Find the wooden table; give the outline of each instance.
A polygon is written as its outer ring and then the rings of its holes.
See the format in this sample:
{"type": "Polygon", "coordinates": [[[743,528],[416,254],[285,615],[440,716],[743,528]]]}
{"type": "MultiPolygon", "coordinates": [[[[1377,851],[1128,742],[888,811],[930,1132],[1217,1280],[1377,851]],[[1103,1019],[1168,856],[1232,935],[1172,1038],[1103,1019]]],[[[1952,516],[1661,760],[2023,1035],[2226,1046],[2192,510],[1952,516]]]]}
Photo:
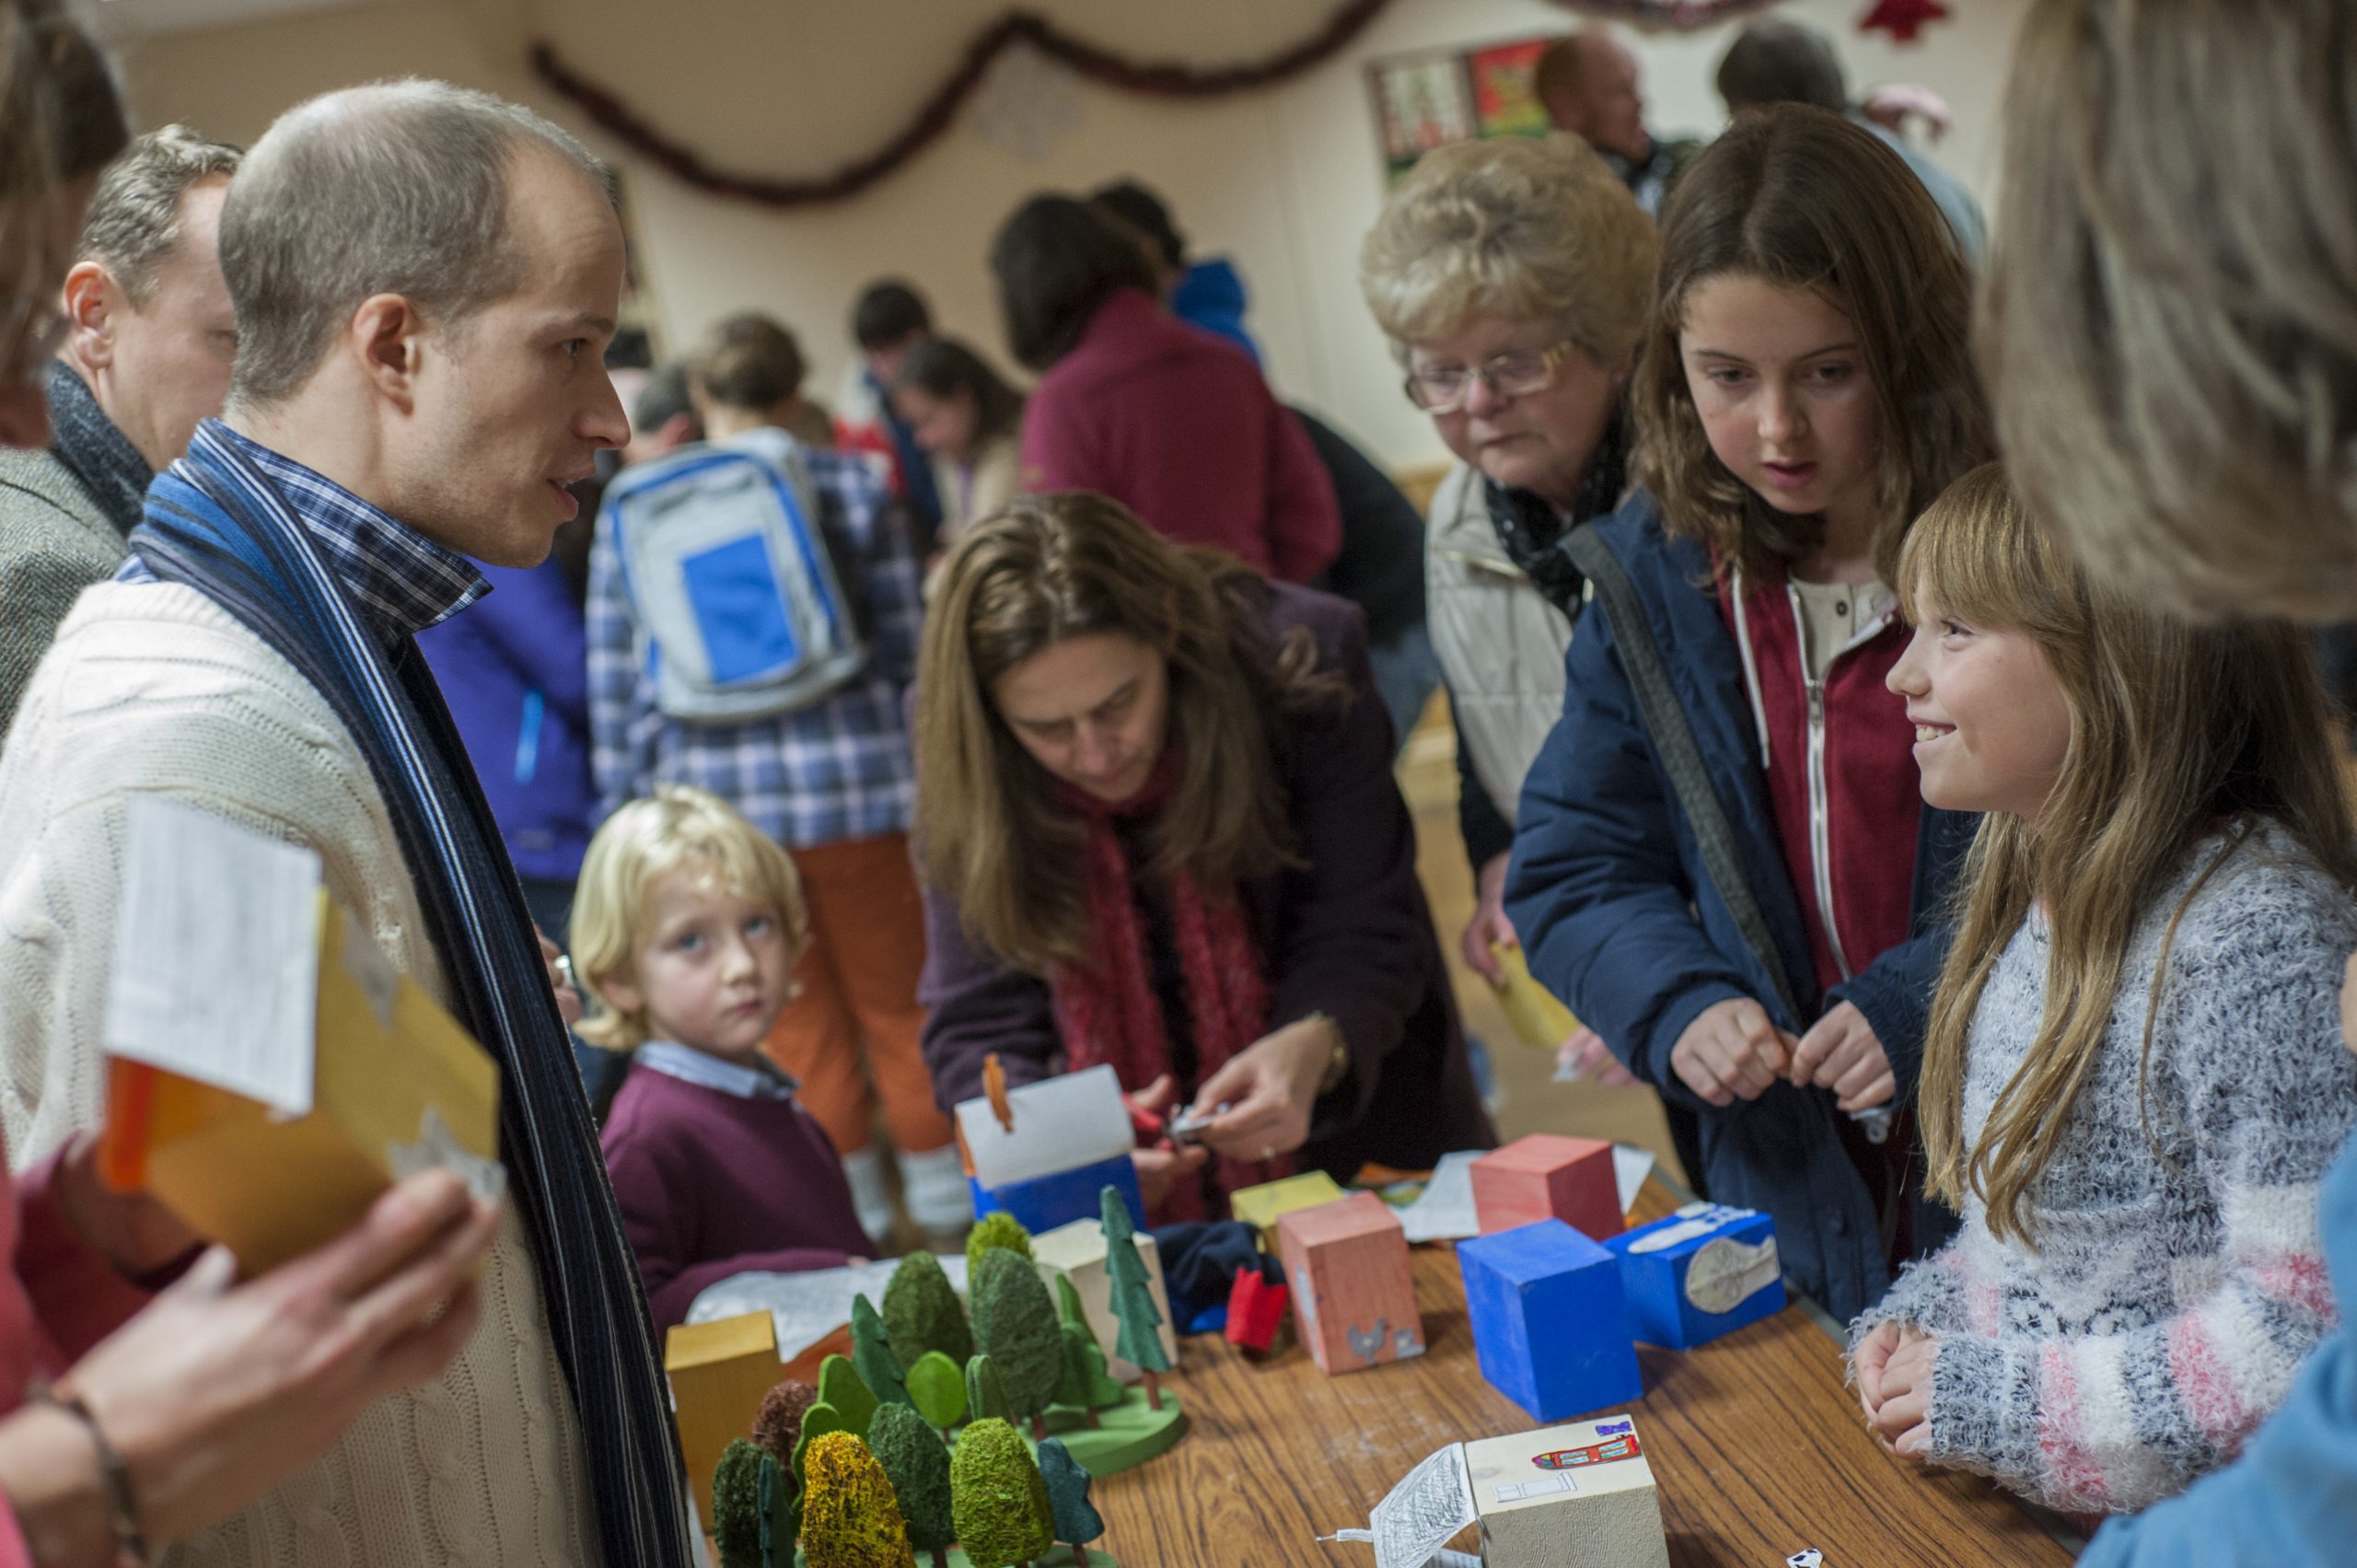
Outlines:
{"type": "MultiPolygon", "coordinates": [[[[1248,1568],[1262,1564],[1372,1568],[1367,1546],[1317,1543],[1315,1536],[1364,1524],[1369,1508],[1420,1460],[1450,1441],[1527,1431],[1538,1423],[1480,1376],[1454,1251],[1418,1248],[1412,1258],[1428,1351],[1419,1359],[1329,1378],[1297,1344],[1256,1365],[1216,1335],[1188,1340],[1175,1387],[1190,1416],[1190,1434],[1171,1454],[1098,1483],[1093,1495],[1109,1527],[1100,1544],[1132,1568],[1248,1568]]],[[[1817,1546],[1829,1568],[2069,1564],[2073,1556],[2035,1516],[1978,1478],[1919,1470],[1885,1454],[1869,1435],[1843,1377],[1841,1350],[1809,1309],[1799,1306],[1691,1352],[1638,1348],[1646,1396],[1630,1408],[1657,1481],[1672,1562],[1685,1568],[1780,1568],[1788,1553],[1817,1546]]],[[[1675,1201],[1657,1179],[1640,1197],[1635,1218],[1659,1217],[1675,1201]]]]}

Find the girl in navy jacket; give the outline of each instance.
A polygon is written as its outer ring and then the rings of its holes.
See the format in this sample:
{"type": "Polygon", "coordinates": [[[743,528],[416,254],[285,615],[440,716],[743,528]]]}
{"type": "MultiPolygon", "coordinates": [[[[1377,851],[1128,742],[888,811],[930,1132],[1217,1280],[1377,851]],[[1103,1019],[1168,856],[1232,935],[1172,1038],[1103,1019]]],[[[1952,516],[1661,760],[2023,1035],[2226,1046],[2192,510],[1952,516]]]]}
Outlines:
{"type": "Polygon", "coordinates": [[[1921,1202],[1922,1167],[1909,1115],[1929,997],[1945,942],[1936,924],[1969,825],[1919,804],[1904,708],[1883,686],[1908,639],[1887,585],[1907,524],[1948,482],[1988,455],[1987,419],[1967,350],[1968,275],[1940,214],[1898,157],[1869,134],[1819,110],[1782,107],[1748,115],[1685,171],[1666,214],[1661,279],[1633,391],[1645,491],[1566,543],[1588,565],[1596,600],[1568,650],[1566,712],[1527,779],[1506,899],[1534,970],[1636,1074],[1701,1114],[1702,1172],[1711,1197],[1772,1214],[1789,1282],[1845,1318],[1878,1298],[1898,1262],[1945,1239],[1954,1219],[1921,1202]]]}

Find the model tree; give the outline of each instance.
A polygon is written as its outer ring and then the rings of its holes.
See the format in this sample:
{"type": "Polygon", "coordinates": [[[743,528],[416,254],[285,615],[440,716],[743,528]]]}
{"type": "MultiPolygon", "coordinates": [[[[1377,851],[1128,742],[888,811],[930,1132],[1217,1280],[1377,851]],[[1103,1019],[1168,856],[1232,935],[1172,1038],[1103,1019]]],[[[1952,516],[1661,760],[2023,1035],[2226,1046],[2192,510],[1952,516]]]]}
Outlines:
{"type": "Polygon", "coordinates": [[[1153,1300],[1148,1275],[1135,1245],[1130,1213],[1119,1191],[1109,1184],[1100,1194],[1102,1231],[1106,1241],[1111,1309],[1119,1322],[1116,1353],[1142,1369],[1150,1409],[1158,1411],[1162,1409],[1159,1375],[1172,1368],[1157,1330],[1163,1318],[1153,1300]]]}
{"type": "Polygon", "coordinates": [[[840,1419],[835,1429],[864,1436],[878,1403],[873,1391],[869,1389],[851,1361],[838,1354],[830,1354],[821,1362],[818,1403],[829,1407],[840,1419]]]}
{"type": "Polygon", "coordinates": [[[974,1336],[980,1352],[989,1357],[1003,1377],[1012,1417],[1031,1422],[1035,1439],[1045,1435],[1044,1411],[1054,1399],[1061,1377],[1063,1351],[1055,1306],[1034,1264],[1011,1250],[995,1249],[984,1253],[970,1286],[974,1336]]]}
{"type": "Polygon", "coordinates": [[[845,1432],[823,1435],[808,1447],[800,1543],[809,1568],[912,1568],[913,1557],[905,1521],[889,1480],[865,1443],[845,1432]]]}
{"type": "Polygon", "coordinates": [[[761,1461],[768,1456],[749,1439],[731,1440],[714,1469],[713,1534],[723,1568],[764,1568],[761,1555],[761,1515],[759,1483],[761,1461]]]}
{"type": "Polygon", "coordinates": [[[966,1371],[967,1414],[970,1420],[995,1419],[1009,1420],[1008,1398],[1004,1380],[989,1356],[979,1353],[969,1362],[966,1371]]]}
{"type": "Polygon", "coordinates": [[[757,1493],[759,1528],[759,1559],[762,1568],[794,1568],[795,1547],[801,1523],[801,1496],[790,1471],[774,1455],[763,1451],[760,1460],[757,1493]]]}
{"type": "Polygon", "coordinates": [[[1038,1462],[1050,1502],[1055,1538],[1070,1545],[1077,1563],[1085,1568],[1090,1559],[1086,1543],[1099,1539],[1105,1531],[1105,1523],[1088,1498],[1092,1477],[1070,1454],[1060,1439],[1050,1437],[1039,1445],[1038,1462]]]}
{"type": "Polygon", "coordinates": [[[1100,1426],[1096,1410],[1119,1403],[1124,1395],[1121,1385],[1109,1376],[1107,1360],[1086,1318],[1077,1293],[1068,1277],[1059,1274],[1056,1281],[1061,1321],[1062,1358],[1060,1380],[1052,1403],[1082,1410],[1090,1427],[1100,1426]]]}
{"type": "Polygon", "coordinates": [[[1015,1252],[1028,1260],[1032,1257],[1029,1233],[1014,1216],[1002,1211],[983,1215],[970,1230],[966,1243],[970,1301],[981,1258],[991,1249],[1004,1249],[1015,1252]]]}
{"type": "Polygon", "coordinates": [[[786,1379],[774,1386],[764,1398],[752,1423],[752,1442],[790,1465],[795,1449],[799,1444],[804,1416],[819,1399],[814,1386],[797,1379],[786,1379]]]}
{"type": "Polygon", "coordinates": [[[850,1328],[853,1342],[853,1365],[865,1388],[880,1404],[911,1404],[902,1368],[888,1341],[886,1324],[864,1293],[853,1296],[850,1328]]]}
{"type": "Polygon", "coordinates": [[[974,1568],[1010,1568],[1030,1562],[1053,1547],[1053,1519],[1043,1479],[1020,1434],[1004,1420],[976,1421],[965,1430],[953,1455],[951,1468],[953,1519],[958,1540],[974,1568]]]}
{"type": "Polygon", "coordinates": [[[923,1355],[938,1352],[961,1367],[973,1353],[970,1332],[963,1307],[938,1260],[931,1253],[920,1250],[904,1256],[887,1286],[881,1304],[881,1312],[894,1354],[903,1367],[911,1370],[923,1355]]]}
{"type": "Polygon", "coordinates": [[[948,1546],[956,1539],[951,1501],[949,1449],[918,1411],[900,1405],[881,1406],[870,1428],[869,1447],[893,1485],[912,1548],[930,1554],[935,1568],[946,1568],[948,1546]]]}
{"type": "Polygon", "coordinates": [[[968,1402],[965,1375],[962,1367],[940,1352],[928,1352],[909,1369],[905,1383],[915,1409],[930,1424],[945,1432],[965,1417],[968,1402]]]}

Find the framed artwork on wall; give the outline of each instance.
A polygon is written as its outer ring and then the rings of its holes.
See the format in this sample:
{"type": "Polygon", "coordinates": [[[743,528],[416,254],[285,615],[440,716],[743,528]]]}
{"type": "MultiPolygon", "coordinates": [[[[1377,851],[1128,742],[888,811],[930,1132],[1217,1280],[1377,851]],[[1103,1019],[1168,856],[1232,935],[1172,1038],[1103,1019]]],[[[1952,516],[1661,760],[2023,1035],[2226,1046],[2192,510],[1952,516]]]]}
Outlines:
{"type": "Polygon", "coordinates": [[[1542,136],[1550,127],[1533,88],[1533,76],[1538,59],[1556,40],[1551,34],[1461,49],[1388,57],[1371,62],[1367,69],[1387,182],[1395,180],[1433,147],[1466,139],[1506,135],[1542,136]]]}

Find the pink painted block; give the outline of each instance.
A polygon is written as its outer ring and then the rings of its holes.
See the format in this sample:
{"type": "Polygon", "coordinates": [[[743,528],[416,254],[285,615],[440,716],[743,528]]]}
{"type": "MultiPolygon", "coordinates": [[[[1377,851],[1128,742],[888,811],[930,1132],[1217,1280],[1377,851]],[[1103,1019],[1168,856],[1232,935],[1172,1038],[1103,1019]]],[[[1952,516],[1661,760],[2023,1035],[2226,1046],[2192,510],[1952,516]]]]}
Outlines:
{"type": "Polygon", "coordinates": [[[1471,1165],[1471,1179],[1480,1232],[1483,1236],[1550,1218],[1560,1219],[1597,1242],[1625,1230],[1610,1144],[1594,1139],[1534,1133],[1481,1156],[1471,1165]]]}
{"type": "Polygon", "coordinates": [[[1425,1348],[1404,1231],[1394,1211],[1371,1193],[1361,1192],[1332,1202],[1287,1214],[1277,1221],[1278,1249],[1285,1270],[1299,1332],[1320,1369],[1331,1375],[1422,1354],[1425,1348]]]}

